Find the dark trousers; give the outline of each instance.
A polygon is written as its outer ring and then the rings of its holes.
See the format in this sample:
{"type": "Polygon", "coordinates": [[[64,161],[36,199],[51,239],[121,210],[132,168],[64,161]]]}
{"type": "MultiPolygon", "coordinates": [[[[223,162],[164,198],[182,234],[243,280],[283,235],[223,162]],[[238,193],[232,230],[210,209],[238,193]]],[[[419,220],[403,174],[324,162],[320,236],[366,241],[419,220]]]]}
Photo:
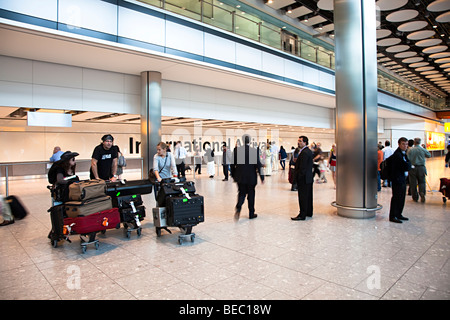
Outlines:
{"type": "Polygon", "coordinates": [[[253,217],[255,210],[254,206],[255,202],[255,185],[246,184],[238,183],[238,201],[236,205],[236,209],[240,212],[246,197],[247,197],[249,213],[249,217],[253,217]]]}
{"type": "Polygon", "coordinates": [[[198,173],[201,174],[201,164],[196,164],[195,167],[195,171],[194,169],[195,173],[196,173],[198,169],[198,173]]]}
{"type": "Polygon", "coordinates": [[[406,182],[392,182],[392,195],[390,207],[389,219],[392,219],[401,217],[405,202],[406,194],[406,182]]]}
{"type": "Polygon", "coordinates": [[[298,198],[299,202],[300,212],[299,214],[301,218],[306,218],[306,216],[311,217],[313,216],[313,184],[311,183],[308,184],[304,183],[298,183],[298,198]]]}
{"type": "Polygon", "coordinates": [[[313,164],[313,178],[314,178],[316,174],[317,174],[320,179],[320,172],[319,165],[313,164]]]}
{"type": "Polygon", "coordinates": [[[229,173],[229,169],[230,165],[226,164],[228,165],[223,165],[223,172],[226,180],[227,178],[228,180],[229,173]]]}
{"type": "Polygon", "coordinates": [[[185,177],[185,164],[183,160],[181,163],[176,165],[178,173],[178,178],[183,177],[185,177]]]}

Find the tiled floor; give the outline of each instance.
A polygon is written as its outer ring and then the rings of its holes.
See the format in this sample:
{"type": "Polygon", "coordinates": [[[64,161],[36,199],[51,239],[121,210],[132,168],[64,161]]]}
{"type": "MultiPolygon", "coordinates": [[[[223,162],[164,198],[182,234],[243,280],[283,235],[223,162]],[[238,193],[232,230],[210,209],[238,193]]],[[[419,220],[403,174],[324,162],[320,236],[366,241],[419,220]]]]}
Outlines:
{"type": "MultiPolygon", "coordinates": [[[[157,238],[151,216],[151,209],[155,204],[153,194],[144,196],[147,213],[140,239],[133,233],[130,239],[124,238],[123,229],[107,231],[105,235],[99,235],[100,249],[89,247],[85,254],[81,253],[78,236],[72,236],[72,243],[63,242],[57,249],[52,247],[47,237],[51,225],[47,210],[51,202],[45,179],[10,182],[10,193],[19,196],[31,213],[27,218],[5,227],[0,227],[0,299],[278,299],[450,299],[450,202],[444,206],[441,193],[428,191],[426,204],[407,199],[404,214],[411,220],[400,225],[388,222],[388,214],[391,188],[384,188],[379,194],[379,202],[384,207],[374,219],[358,220],[339,217],[330,203],[336,198],[330,174],[327,184],[314,184],[314,217],[305,221],[290,221],[298,212],[297,193],[290,191],[286,171],[279,171],[268,177],[264,185],[258,184],[256,194],[257,219],[249,220],[244,209],[240,221],[235,223],[233,218],[237,189],[233,181],[223,182],[222,177],[208,178],[206,172],[196,180],[197,192],[205,197],[205,222],[193,228],[197,238],[194,243],[187,242],[180,246],[177,242],[179,231],[172,227],[173,235],[163,232],[163,237],[157,238]]],[[[438,190],[440,177],[450,177],[450,168],[444,168],[442,157],[428,160],[430,190],[438,190]]],[[[127,176],[129,180],[136,179],[141,175],[134,173],[127,176]]]]}

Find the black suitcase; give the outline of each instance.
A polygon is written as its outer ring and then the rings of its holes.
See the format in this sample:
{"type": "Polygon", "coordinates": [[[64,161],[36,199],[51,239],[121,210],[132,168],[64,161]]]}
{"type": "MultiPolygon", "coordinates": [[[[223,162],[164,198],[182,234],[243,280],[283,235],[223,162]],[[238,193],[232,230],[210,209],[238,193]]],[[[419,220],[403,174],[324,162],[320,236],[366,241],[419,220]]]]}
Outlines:
{"type": "Polygon", "coordinates": [[[119,209],[124,208],[131,208],[131,201],[135,207],[139,206],[143,204],[143,201],[141,195],[137,194],[138,195],[130,195],[118,197],[113,197],[112,199],[113,203],[113,207],[118,207],[119,209]]]}
{"type": "Polygon", "coordinates": [[[52,228],[48,236],[48,237],[53,245],[56,249],[58,241],[68,238],[64,235],[64,221],[65,209],[63,204],[59,205],[57,205],[50,208],[48,211],[50,214],[50,216],[52,228]]]}
{"type": "Polygon", "coordinates": [[[106,182],[106,193],[112,197],[112,198],[130,195],[143,194],[150,194],[153,189],[153,185],[150,181],[146,180],[134,180],[130,181],[126,180],[124,185],[120,181],[114,182],[106,182]]]}
{"type": "Polygon", "coordinates": [[[161,192],[166,196],[181,195],[182,193],[181,189],[184,188],[185,192],[191,194],[191,193],[195,193],[196,189],[195,188],[195,183],[192,181],[186,181],[184,182],[164,183],[161,184],[161,187],[160,192],[161,192]]]}
{"type": "Polygon", "coordinates": [[[145,210],[145,206],[141,205],[135,207],[135,211],[132,207],[126,208],[122,208],[118,210],[120,210],[121,222],[131,222],[135,221],[136,214],[141,222],[146,216],[145,210]]]}
{"type": "Polygon", "coordinates": [[[189,199],[183,196],[180,197],[176,196],[167,198],[167,205],[166,209],[167,221],[168,226],[196,225],[201,222],[204,222],[204,200],[203,196],[197,195],[191,195],[189,199]]]}
{"type": "Polygon", "coordinates": [[[196,189],[195,188],[195,183],[192,181],[184,181],[186,182],[170,183],[161,183],[157,196],[157,201],[158,207],[166,207],[166,202],[168,197],[176,196],[180,196],[184,193],[193,194],[195,194],[196,189]]]}
{"type": "Polygon", "coordinates": [[[6,203],[8,203],[12,214],[16,220],[20,220],[24,218],[28,215],[28,213],[27,209],[26,209],[18,198],[18,197],[17,197],[13,195],[6,197],[6,203]]]}

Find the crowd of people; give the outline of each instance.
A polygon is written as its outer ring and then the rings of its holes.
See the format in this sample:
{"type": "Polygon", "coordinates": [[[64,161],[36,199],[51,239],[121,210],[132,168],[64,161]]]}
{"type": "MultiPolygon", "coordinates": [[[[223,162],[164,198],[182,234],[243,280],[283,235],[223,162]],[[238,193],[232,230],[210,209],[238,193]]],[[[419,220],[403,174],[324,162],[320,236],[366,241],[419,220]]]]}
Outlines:
{"type": "MultiPolygon", "coordinates": [[[[393,222],[400,223],[409,219],[402,215],[406,194],[410,195],[414,201],[426,202],[426,158],[430,158],[431,154],[421,142],[421,138],[409,139],[403,137],[398,140],[398,148],[392,148],[389,139],[383,144],[379,141],[377,158],[378,162],[378,192],[384,187],[392,187],[392,194],[389,219],[393,222]],[[386,161],[390,157],[389,177],[381,180],[381,163],[386,161]]],[[[288,153],[283,146],[278,147],[275,141],[269,142],[266,148],[261,149],[249,146],[251,139],[247,134],[242,137],[243,145],[237,146],[232,150],[223,142],[221,164],[224,176],[223,181],[228,181],[230,175],[238,185],[238,201],[235,208],[235,218],[239,218],[242,205],[247,196],[250,218],[255,218],[254,207],[255,188],[258,175],[263,183],[265,176],[269,176],[281,166],[281,170],[285,170],[288,153]]],[[[327,183],[326,172],[330,171],[336,190],[337,145],[333,144],[326,158],[319,142],[310,142],[306,136],[299,136],[297,148],[292,147],[288,166],[291,191],[297,191],[300,210],[299,214],[292,220],[304,220],[312,215],[312,183],[327,183]]],[[[118,146],[114,145],[114,138],[108,133],[101,138],[102,142],[94,149],[91,161],[90,178],[114,181],[120,179],[126,162],[118,146]]],[[[153,170],[157,181],[173,177],[185,178],[187,169],[191,169],[186,163],[188,153],[180,141],[176,141],[173,153],[170,143],[159,142],[153,161],[153,170]]],[[[50,161],[55,162],[59,160],[60,166],[58,173],[58,180],[61,184],[69,176],[75,176],[75,157],[79,154],[68,151],[64,153],[58,145],[54,150],[50,161]]],[[[214,149],[208,144],[203,155],[197,150],[194,154],[195,173],[201,174],[201,164],[206,162],[209,178],[215,177],[214,149]]],[[[444,163],[448,167],[450,163],[450,145],[444,163]]]]}
{"type": "MultiPolygon", "coordinates": [[[[398,140],[398,148],[392,148],[388,139],[384,144],[379,141],[377,158],[378,168],[378,192],[384,187],[392,189],[389,218],[390,222],[401,223],[409,219],[403,215],[406,194],[410,195],[415,202],[426,202],[426,159],[432,157],[420,138],[410,139],[403,137],[398,140]],[[389,175],[382,180],[382,165],[384,161],[388,167],[389,175]]],[[[232,150],[223,142],[221,164],[225,182],[231,176],[238,186],[238,199],[235,209],[235,220],[239,219],[242,206],[247,197],[250,219],[256,218],[254,204],[257,176],[264,184],[264,177],[269,176],[281,166],[281,170],[285,170],[288,153],[283,146],[278,147],[275,141],[268,143],[266,148],[250,147],[251,136],[243,135],[243,145],[237,146],[232,150]]],[[[306,136],[299,136],[296,148],[292,147],[288,167],[288,174],[291,191],[298,191],[299,214],[291,219],[297,221],[313,215],[313,183],[328,183],[325,173],[329,170],[336,190],[337,145],[333,144],[327,158],[323,153],[320,142],[310,142],[306,136]]],[[[90,178],[113,181],[120,180],[126,161],[118,146],[114,144],[114,138],[109,133],[101,138],[102,142],[94,148],[91,159],[90,178]]],[[[186,178],[186,170],[191,168],[186,163],[188,153],[180,141],[176,141],[173,152],[171,152],[171,143],[160,142],[157,146],[157,152],[154,156],[152,170],[157,181],[174,177],[186,178]]],[[[69,151],[63,152],[59,146],[55,146],[50,160],[56,168],[55,184],[66,185],[73,179],[77,179],[75,158],[79,153],[69,151]]],[[[215,178],[214,150],[209,144],[202,155],[197,149],[193,156],[196,173],[201,174],[201,164],[206,161],[209,178],[215,178]]],[[[445,166],[450,167],[450,144],[445,159],[445,166]]]]}

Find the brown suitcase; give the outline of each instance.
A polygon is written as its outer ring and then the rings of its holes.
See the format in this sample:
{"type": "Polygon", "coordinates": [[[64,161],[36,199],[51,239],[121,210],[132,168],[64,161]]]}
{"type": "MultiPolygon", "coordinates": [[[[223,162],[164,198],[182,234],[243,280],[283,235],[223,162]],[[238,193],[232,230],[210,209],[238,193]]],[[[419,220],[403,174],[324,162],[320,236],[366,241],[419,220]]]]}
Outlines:
{"type": "Polygon", "coordinates": [[[112,202],[110,196],[105,196],[83,201],[70,201],[65,203],[65,212],[68,217],[87,216],[100,211],[108,210],[112,208],[112,202]]]}
{"type": "Polygon", "coordinates": [[[106,181],[99,179],[90,180],[75,182],[69,185],[69,200],[74,201],[84,201],[106,195],[106,181]]]}

